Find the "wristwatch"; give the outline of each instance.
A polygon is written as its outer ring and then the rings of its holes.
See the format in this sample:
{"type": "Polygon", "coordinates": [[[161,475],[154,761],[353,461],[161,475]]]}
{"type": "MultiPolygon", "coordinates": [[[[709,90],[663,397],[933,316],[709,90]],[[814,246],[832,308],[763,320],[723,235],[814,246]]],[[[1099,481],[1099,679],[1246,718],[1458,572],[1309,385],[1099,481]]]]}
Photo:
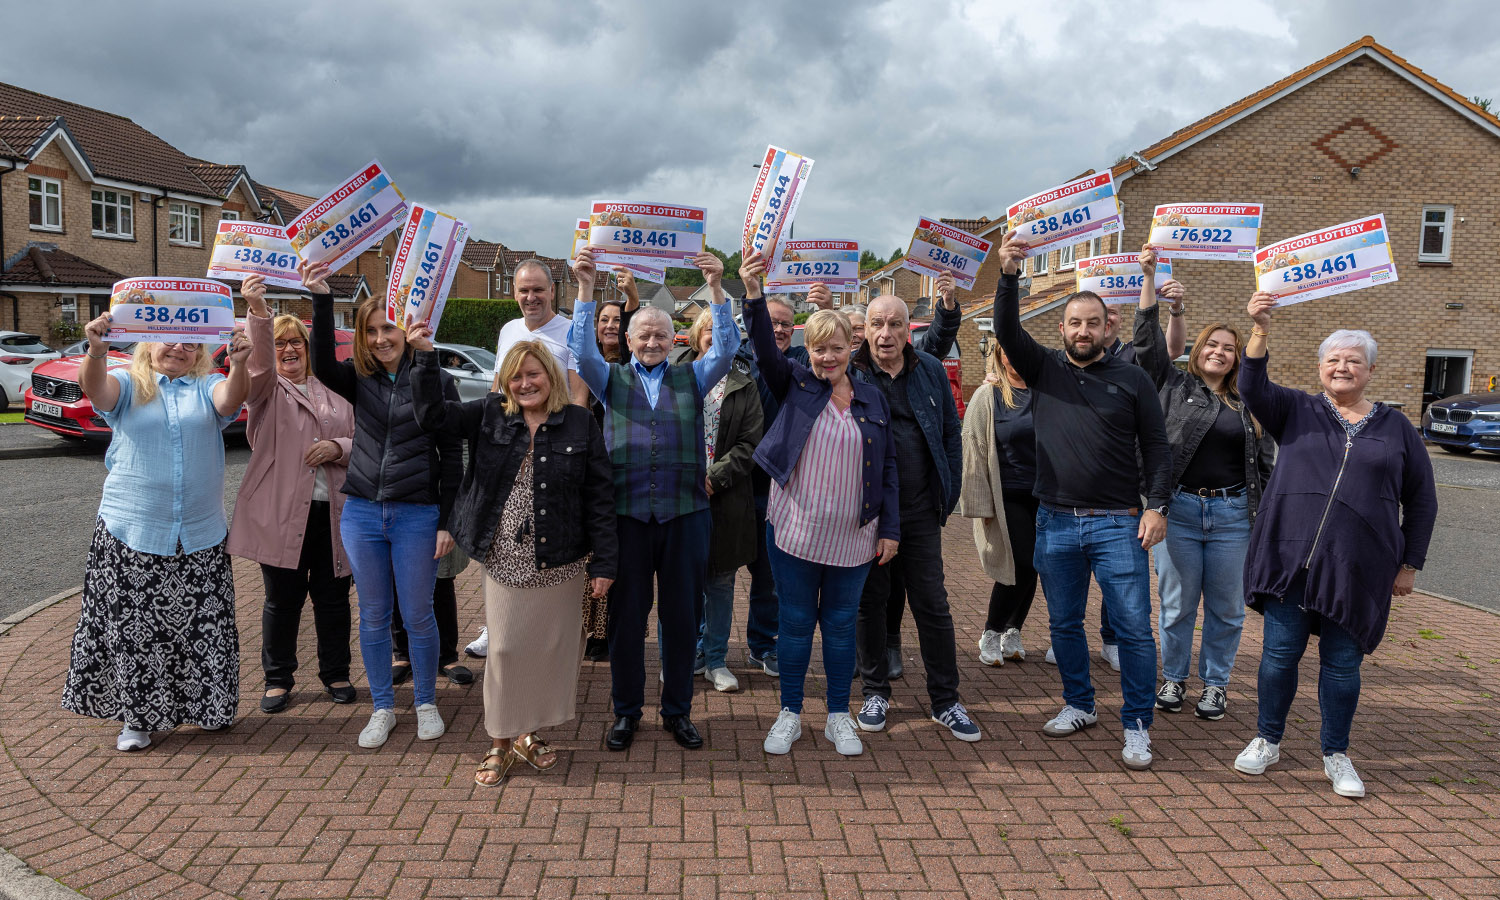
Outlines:
{"type": "Polygon", "coordinates": [[[1401,570],[1405,571],[1414,572],[1418,571],[1417,567],[1413,566],[1409,564],[1401,564],[1401,570]]]}
{"type": "Polygon", "coordinates": [[[1169,507],[1168,505],[1163,505],[1159,507],[1148,508],[1148,511],[1154,512],[1166,519],[1168,513],[1169,507]]]}

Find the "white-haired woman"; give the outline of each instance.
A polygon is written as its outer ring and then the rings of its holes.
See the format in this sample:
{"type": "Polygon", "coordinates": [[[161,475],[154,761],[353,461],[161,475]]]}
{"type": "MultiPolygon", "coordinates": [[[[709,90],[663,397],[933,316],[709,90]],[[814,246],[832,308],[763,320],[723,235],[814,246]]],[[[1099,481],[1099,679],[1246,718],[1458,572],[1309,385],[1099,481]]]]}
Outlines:
{"type": "Polygon", "coordinates": [[[1364,396],[1376,364],[1376,343],[1368,332],[1340,330],[1323,340],[1317,361],[1323,392],[1312,395],[1270,382],[1266,370],[1273,295],[1257,292],[1247,307],[1254,324],[1239,371],[1239,390],[1249,410],[1280,446],[1279,457],[1258,508],[1245,565],[1245,602],[1264,615],[1264,647],[1258,675],[1258,734],[1234,761],[1236,770],[1256,776],[1278,761],[1288,712],[1297,690],[1298,666],[1311,634],[1318,634],[1320,661],[1318,689],[1324,771],[1339,795],[1362,798],[1366,790],[1347,754],[1350,732],[1360,693],[1360,665],[1384,637],[1392,597],[1411,593],[1415,572],[1423,566],[1437,511],[1432,467],[1421,437],[1404,415],[1364,396]]]}
{"type": "Polygon", "coordinates": [[[138,343],[130,366],[107,369],[107,336],[113,320],[107,312],[84,327],[89,344],[78,374],[81,388],[114,432],[106,458],[107,473],[86,569],[80,617],[61,705],[81,715],[123,721],[116,749],[133,752],[151,745],[150,734],[190,723],[211,731],[233,723],[238,702],[239,652],[224,502],[224,450],[221,430],[235,419],[248,393],[250,340],[237,328],[230,343],[228,377],[215,371],[208,345],[186,342],[138,343]]]}

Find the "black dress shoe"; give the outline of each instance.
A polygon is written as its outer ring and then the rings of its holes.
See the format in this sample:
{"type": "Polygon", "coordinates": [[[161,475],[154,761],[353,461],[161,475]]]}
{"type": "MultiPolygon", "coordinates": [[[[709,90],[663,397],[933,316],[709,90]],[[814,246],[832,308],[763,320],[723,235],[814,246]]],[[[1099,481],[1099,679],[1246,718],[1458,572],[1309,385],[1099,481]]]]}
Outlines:
{"type": "Polygon", "coordinates": [[[392,682],[393,686],[400,685],[410,680],[412,676],[412,668],[410,664],[405,662],[397,664],[393,663],[392,670],[392,682]]]}
{"type": "Polygon", "coordinates": [[[612,751],[624,751],[630,747],[638,727],[639,720],[621,715],[606,734],[606,747],[612,751]]]}
{"type": "Polygon", "coordinates": [[[687,749],[700,749],[703,745],[703,739],[687,715],[678,716],[662,716],[663,727],[671,733],[678,744],[687,749]]]}
{"type": "Polygon", "coordinates": [[[351,683],[336,687],[332,686],[326,686],[325,688],[330,695],[334,703],[339,704],[346,704],[353,703],[357,697],[356,690],[351,683]]]}
{"type": "Polygon", "coordinates": [[[449,666],[441,668],[441,673],[448,678],[450,682],[456,685],[467,685],[473,683],[475,679],[471,670],[462,665],[454,664],[450,664],[449,666]]]}
{"type": "Polygon", "coordinates": [[[260,707],[263,712],[270,714],[280,713],[288,708],[290,697],[290,692],[286,691],[278,695],[271,695],[267,694],[263,696],[260,702],[260,707]]]}
{"type": "Polygon", "coordinates": [[[587,641],[584,654],[584,658],[592,662],[599,662],[608,660],[609,652],[607,639],[589,638],[587,641]]]}

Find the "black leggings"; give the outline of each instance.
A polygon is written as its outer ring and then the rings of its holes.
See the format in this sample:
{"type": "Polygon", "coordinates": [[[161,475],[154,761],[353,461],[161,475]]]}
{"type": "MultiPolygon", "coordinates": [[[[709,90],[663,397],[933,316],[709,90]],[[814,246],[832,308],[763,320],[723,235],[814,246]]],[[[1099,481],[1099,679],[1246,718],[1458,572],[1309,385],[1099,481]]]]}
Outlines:
{"type": "Polygon", "coordinates": [[[989,604],[985,629],[1002,633],[1009,628],[1022,629],[1035,597],[1038,578],[1033,559],[1036,539],[1035,529],[1038,501],[1028,492],[1014,492],[1006,491],[1003,495],[1006,524],[1014,559],[1015,585],[994,584],[989,604]]]}

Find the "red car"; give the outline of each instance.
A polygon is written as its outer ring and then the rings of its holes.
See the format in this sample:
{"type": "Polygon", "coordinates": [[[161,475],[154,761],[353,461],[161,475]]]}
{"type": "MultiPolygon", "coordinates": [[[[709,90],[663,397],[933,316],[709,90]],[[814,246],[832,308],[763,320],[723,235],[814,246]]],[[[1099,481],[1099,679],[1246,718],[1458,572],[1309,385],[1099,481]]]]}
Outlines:
{"type": "MultiPolygon", "coordinates": [[[[30,388],[24,393],[25,421],[65,436],[107,442],[113,434],[104,419],[96,414],[89,399],[83,395],[76,372],[84,356],[79,354],[52,361],[38,366],[33,370],[30,388]]],[[[129,364],[133,345],[128,343],[112,343],[106,362],[110,370],[129,364]]],[[[352,331],[339,329],[335,333],[337,359],[346,360],[352,355],[352,331]]],[[[237,420],[226,429],[226,433],[243,434],[247,413],[243,408],[237,420]]],[[[220,346],[213,354],[214,362],[221,372],[227,372],[225,346],[220,346]]]]}

